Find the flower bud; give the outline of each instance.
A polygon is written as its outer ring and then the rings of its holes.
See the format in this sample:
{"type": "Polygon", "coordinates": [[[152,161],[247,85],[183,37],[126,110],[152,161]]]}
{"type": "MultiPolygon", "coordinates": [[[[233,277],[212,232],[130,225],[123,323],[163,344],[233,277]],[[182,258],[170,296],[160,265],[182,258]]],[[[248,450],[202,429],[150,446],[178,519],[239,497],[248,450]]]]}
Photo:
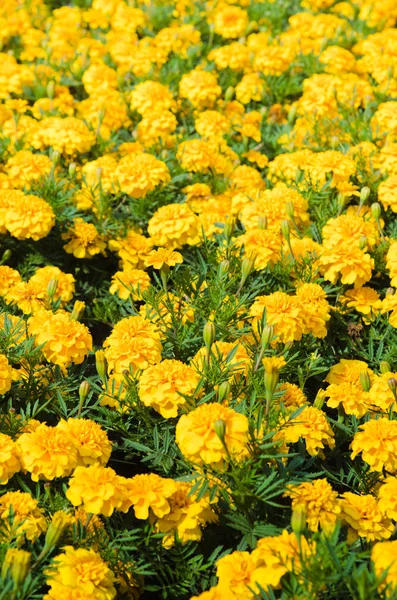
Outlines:
{"type": "Polygon", "coordinates": [[[60,152],[56,150],[54,150],[51,155],[51,159],[53,164],[53,166],[56,166],[58,164],[60,157],[60,152]]]}
{"type": "Polygon", "coordinates": [[[367,186],[365,186],[361,189],[360,194],[360,204],[364,204],[368,199],[370,195],[370,188],[367,186]]]}
{"type": "Polygon", "coordinates": [[[6,262],[10,259],[12,255],[12,251],[8,249],[6,249],[3,254],[0,264],[4,264],[6,262]]]}
{"type": "Polygon", "coordinates": [[[292,201],[287,201],[285,207],[287,216],[292,220],[294,219],[294,205],[292,201]]]}
{"type": "Polygon", "coordinates": [[[225,444],[226,424],[226,422],[222,419],[217,419],[214,423],[214,429],[216,434],[222,443],[223,444],[225,444]]]}
{"type": "Polygon", "coordinates": [[[264,351],[270,344],[272,340],[274,333],[274,327],[271,325],[266,325],[263,329],[261,337],[261,346],[263,350],[264,351]]]}
{"type": "Polygon", "coordinates": [[[242,279],[244,282],[252,271],[254,267],[256,256],[250,255],[245,255],[242,261],[242,266],[241,271],[242,275],[242,279]]]}
{"type": "Polygon", "coordinates": [[[233,86],[230,86],[226,89],[224,97],[226,102],[231,101],[234,96],[235,92],[235,88],[233,86]]]}
{"type": "Polygon", "coordinates": [[[395,289],[391,287],[387,288],[387,289],[385,293],[386,296],[390,295],[394,295],[395,291],[395,289]]]}
{"type": "Polygon", "coordinates": [[[105,383],[106,379],[107,369],[107,363],[104,351],[102,350],[98,350],[95,354],[96,365],[96,369],[99,376],[103,383],[105,383]]]}
{"type": "Polygon", "coordinates": [[[230,218],[225,222],[224,233],[226,239],[230,240],[234,232],[236,222],[234,218],[230,218]]]}
{"type": "Polygon", "coordinates": [[[221,383],[218,389],[218,402],[221,403],[228,397],[231,391],[231,385],[228,381],[224,381],[226,382],[221,383]]]}
{"type": "Polygon", "coordinates": [[[68,171],[70,177],[74,177],[74,176],[76,172],[77,164],[74,162],[72,162],[69,164],[68,171]]]}
{"type": "Polygon", "coordinates": [[[98,121],[99,125],[101,125],[106,114],[106,109],[104,108],[100,108],[98,111],[98,121]]]}
{"type": "Polygon", "coordinates": [[[81,301],[76,301],[74,304],[72,312],[70,316],[71,320],[79,320],[82,316],[84,312],[85,308],[85,303],[81,301]]]}
{"type": "Polygon", "coordinates": [[[47,286],[47,294],[51,301],[53,299],[56,293],[58,286],[58,279],[54,278],[50,280],[47,286]]]}
{"type": "Polygon", "coordinates": [[[101,167],[99,167],[95,169],[96,179],[99,183],[101,180],[103,169],[101,167]]]}
{"type": "Polygon", "coordinates": [[[291,125],[294,121],[296,116],[297,110],[297,105],[295,104],[293,105],[292,105],[288,113],[288,117],[287,119],[289,124],[291,125]]]}
{"type": "Polygon", "coordinates": [[[261,229],[266,230],[267,228],[268,223],[266,215],[260,215],[258,218],[258,229],[261,229]]]}
{"type": "Polygon", "coordinates": [[[345,205],[346,201],[346,197],[343,193],[339,193],[337,199],[338,208],[340,209],[340,213],[342,211],[345,205]]]}
{"type": "Polygon", "coordinates": [[[9,548],[6,553],[4,559],[1,572],[1,575],[4,580],[8,573],[14,583],[14,587],[17,589],[23,584],[29,572],[30,568],[31,553],[22,549],[9,548]]]}
{"type": "Polygon", "coordinates": [[[378,202],[374,202],[371,206],[371,210],[372,214],[375,219],[375,220],[379,220],[379,219],[381,215],[381,207],[379,203],[378,202]]]}
{"type": "Polygon", "coordinates": [[[360,375],[360,379],[361,385],[363,389],[365,392],[369,392],[371,387],[371,384],[369,375],[368,370],[363,370],[365,371],[361,371],[360,375]]]}
{"type": "Polygon", "coordinates": [[[391,367],[389,363],[386,361],[381,361],[380,366],[380,370],[381,374],[383,374],[387,373],[391,371],[391,367]]]}
{"type": "Polygon", "coordinates": [[[66,528],[71,525],[73,521],[72,517],[65,512],[60,510],[53,514],[51,522],[47,530],[45,538],[45,543],[43,553],[46,554],[50,551],[52,547],[56,546],[61,538],[62,535],[66,528]]]}
{"type": "Polygon", "coordinates": [[[288,220],[287,219],[283,219],[281,223],[281,230],[282,234],[287,242],[289,242],[290,238],[290,224],[288,220]]]}
{"type": "Polygon", "coordinates": [[[291,527],[298,540],[304,532],[306,528],[306,513],[303,508],[298,506],[292,510],[291,521],[291,527]]]}
{"type": "Polygon", "coordinates": [[[326,392],[325,390],[321,389],[317,392],[313,405],[314,407],[320,410],[323,408],[325,400],[326,392]]]}
{"type": "Polygon", "coordinates": [[[210,349],[215,340],[216,331],[215,324],[212,322],[207,322],[204,327],[203,332],[203,339],[206,347],[208,351],[208,353],[210,349]]]}
{"type": "Polygon", "coordinates": [[[80,384],[79,389],[79,394],[80,402],[84,403],[89,393],[90,389],[90,383],[86,380],[85,380],[80,384]]]}
{"type": "Polygon", "coordinates": [[[225,259],[226,260],[222,260],[218,267],[218,274],[219,278],[223,278],[228,272],[230,267],[230,263],[229,261],[225,259]]]}
{"type": "Polygon", "coordinates": [[[397,379],[393,377],[392,377],[387,380],[387,381],[389,388],[392,392],[394,397],[396,398],[397,386],[397,379]]]}

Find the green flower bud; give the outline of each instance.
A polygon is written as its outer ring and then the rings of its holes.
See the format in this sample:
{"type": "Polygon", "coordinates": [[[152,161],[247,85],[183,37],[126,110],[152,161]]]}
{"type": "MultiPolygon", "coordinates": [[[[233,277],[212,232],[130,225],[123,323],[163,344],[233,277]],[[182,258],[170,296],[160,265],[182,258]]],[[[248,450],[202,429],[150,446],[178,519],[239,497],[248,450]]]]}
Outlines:
{"type": "Polygon", "coordinates": [[[368,199],[370,196],[370,192],[371,194],[370,188],[367,186],[365,186],[361,189],[360,194],[360,204],[364,204],[368,199]]]}
{"type": "Polygon", "coordinates": [[[2,567],[1,575],[4,580],[8,573],[14,583],[14,586],[17,590],[23,584],[30,570],[31,553],[22,549],[10,548],[6,552],[2,567]]]}
{"type": "Polygon", "coordinates": [[[226,382],[221,383],[218,389],[218,402],[222,403],[229,395],[231,391],[231,385],[228,381],[224,381],[226,382]]]}
{"type": "Polygon", "coordinates": [[[230,267],[230,263],[229,261],[225,259],[226,260],[222,260],[218,267],[218,275],[221,279],[222,278],[228,273],[230,267]]]}
{"type": "Polygon", "coordinates": [[[288,220],[287,219],[283,219],[281,223],[281,230],[282,234],[287,242],[289,242],[290,238],[290,224],[288,220]]]}
{"type": "Polygon", "coordinates": [[[291,517],[291,527],[297,538],[299,539],[304,532],[306,528],[306,512],[300,507],[296,507],[298,508],[293,509],[291,517]]]}
{"type": "Polygon", "coordinates": [[[58,280],[55,278],[54,278],[50,280],[47,286],[47,295],[49,296],[50,300],[52,300],[56,293],[58,286],[58,280]]]}
{"type": "Polygon", "coordinates": [[[381,374],[383,374],[387,373],[391,371],[391,367],[389,363],[386,361],[381,361],[380,366],[380,370],[381,374]]]}
{"type": "Polygon", "coordinates": [[[223,444],[225,444],[226,424],[226,422],[222,419],[217,419],[214,423],[214,429],[216,434],[223,444]]]}
{"type": "Polygon", "coordinates": [[[224,97],[225,101],[230,101],[233,99],[235,92],[235,88],[232,86],[230,86],[226,89],[224,97]]]}
{"type": "Polygon", "coordinates": [[[294,205],[292,201],[287,201],[285,206],[287,215],[292,221],[294,218],[294,205]]]}
{"type": "Polygon", "coordinates": [[[379,203],[378,202],[374,202],[371,206],[371,210],[373,217],[378,221],[381,215],[381,207],[379,203]]]}
{"type": "Polygon", "coordinates": [[[204,327],[203,332],[203,339],[206,347],[208,351],[208,353],[210,349],[215,340],[216,331],[215,324],[212,322],[207,322],[204,327]]]}
{"type": "Polygon", "coordinates": [[[104,351],[103,350],[99,350],[95,353],[96,367],[97,372],[103,383],[105,383],[106,379],[107,369],[107,363],[104,351]]]}
{"type": "Polygon", "coordinates": [[[369,375],[368,370],[365,370],[360,373],[360,379],[361,385],[363,389],[365,392],[369,392],[371,387],[371,384],[369,375]]]}
{"type": "Polygon", "coordinates": [[[271,325],[266,325],[263,329],[261,337],[261,344],[263,351],[269,346],[272,340],[274,333],[274,327],[271,325]]]}
{"type": "Polygon", "coordinates": [[[364,235],[360,237],[359,242],[359,246],[360,250],[365,250],[367,246],[368,242],[368,238],[364,235]]]}

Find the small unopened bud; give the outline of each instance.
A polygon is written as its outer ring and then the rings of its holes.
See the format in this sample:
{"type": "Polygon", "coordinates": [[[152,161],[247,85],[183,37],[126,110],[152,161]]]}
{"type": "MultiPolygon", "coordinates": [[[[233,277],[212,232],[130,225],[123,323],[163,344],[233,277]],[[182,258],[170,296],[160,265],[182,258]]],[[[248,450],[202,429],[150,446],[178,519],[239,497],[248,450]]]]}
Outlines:
{"type": "Polygon", "coordinates": [[[79,406],[77,416],[79,418],[86,399],[87,399],[90,390],[90,386],[89,381],[85,380],[80,384],[79,389],[79,406]]]}
{"type": "Polygon", "coordinates": [[[209,351],[211,347],[215,340],[216,331],[215,324],[212,322],[207,322],[204,327],[203,332],[203,339],[206,347],[208,351],[209,351]]]}
{"type": "Polygon", "coordinates": [[[261,229],[266,230],[268,225],[268,223],[266,215],[260,215],[258,218],[258,229],[261,229]]]}
{"type": "Polygon", "coordinates": [[[82,316],[84,312],[85,308],[85,303],[81,301],[76,301],[74,304],[72,312],[70,316],[71,320],[79,320],[82,316]]]}
{"type": "Polygon", "coordinates": [[[389,363],[386,361],[381,361],[380,366],[380,370],[381,374],[383,374],[387,373],[391,371],[391,367],[389,363]]]}
{"type": "Polygon", "coordinates": [[[214,423],[214,429],[216,434],[223,444],[225,444],[226,424],[226,422],[222,419],[217,419],[214,423]]]}
{"type": "Polygon", "coordinates": [[[281,230],[282,234],[287,242],[291,241],[290,240],[290,224],[288,220],[287,219],[283,219],[281,223],[281,230]]]}
{"type": "Polygon", "coordinates": [[[47,554],[51,549],[52,547],[56,546],[61,538],[63,533],[67,527],[71,525],[73,521],[72,517],[65,512],[60,510],[53,514],[51,522],[47,530],[45,538],[45,544],[43,550],[43,554],[47,554]]]}
{"type": "Polygon", "coordinates": [[[272,340],[274,333],[274,327],[271,325],[266,325],[263,329],[261,337],[261,346],[263,350],[264,351],[270,344],[272,340]]]}
{"type": "Polygon", "coordinates": [[[364,235],[360,237],[359,242],[359,246],[360,250],[365,250],[367,246],[368,242],[368,238],[364,235]]]}
{"type": "Polygon", "coordinates": [[[254,267],[256,257],[252,255],[245,255],[242,261],[242,265],[241,269],[242,277],[245,281],[249,275],[252,271],[254,267]]]}
{"type": "Polygon", "coordinates": [[[286,212],[288,217],[292,220],[294,219],[294,205],[292,201],[287,201],[285,206],[286,212]]]}
{"type": "Polygon", "coordinates": [[[99,124],[102,124],[103,120],[105,117],[106,113],[106,109],[104,108],[100,108],[98,111],[98,118],[99,124]]]}
{"type": "Polygon", "coordinates": [[[394,295],[395,291],[395,289],[391,287],[389,287],[388,289],[387,287],[385,294],[386,296],[390,295],[394,295]]]}
{"type": "Polygon", "coordinates": [[[393,395],[396,400],[397,386],[397,379],[393,377],[392,377],[387,380],[387,381],[389,388],[393,394],[393,395]]]}
{"type": "Polygon", "coordinates": [[[71,162],[69,165],[68,170],[69,176],[72,177],[74,176],[76,172],[77,164],[75,162],[71,162]]]}
{"type": "Polygon", "coordinates": [[[49,81],[47,85],[47,92],[48,98],[52,100],[54,97],[55,88],[55,84],[54,81],[49,81]]]}
{"type": "Polygon", "coordinates": [[[290,109],[288,113],[288,117],[287,119],[289,124],[291,125],[294,121],[296,116],[297,111],[297,107],[294,103],[290,109]]]}
{"type": "Polygon", "coordinates": [[[30,568],[31,553],[21,549],[9,548],[6,553],[4,559],[1,572],[2,579],[5,579],[9,575],[13,581],[15,589],[19,589],[25,580],[29,572],[30,568]]]}
{"type": "Polygon", "coordinates": [[[229,261],[225,259],[226,260],[222,260],[218,267],[218,275],[221,279],[222,278],[228,273],[230,267],[230,263],[229,261]]]}
{"type": "Polygon", "coordinates": [[[361,189],[360,194],[360,204],[364,204],[368,199],[370,195],[370,188],[367,186],[365,186],[361,189]]]}
{"type": "Polygon", "coordinates": [[[12,255],[12,251],[8,249],[6,249],[3,254],[2,258],[0,262],[0,264],[4,264],[6,262],[10,259],[12,255]]]}
{"type": "Polygon", "coordinates": [[[234,232],[235,228],[236,222],[234,218],[229,218],[226,222],[224,229],[224,234],[227,240],[230,240],[234,232]]]}
{"type": "Polygon", "coordinates": [[[231,385],[228,381],[224,381],[226,382],[221,383],[218,389],[218,401],[221,403],[228,397],[231,391],[231,385]]]}
{"type": "Polygon", "coordinates": [[[360,379],[361,385],[363,389],[365,392],[369,392],[371,387],[371,384],[369,375],[368,370],[365,370],[360,373],[360,379]]]}
{"type": "Polygon", "coordinates": [[[339,208],[342,210],[344,207],[346,202],[346,198],[345,194],[341,193],[339,193],[337,197],[337,201],[338,207],[339,208]]]}
{"type": "Polygon", "coordinates": [[[306,528],[306,512],[299,506],[292,510],[291,521],[291,527],[298,540],[304,532],[306,528]]]}
{"type": "Polygon", "coordinates": [[[55,166],[58,164],[60,157],[60,152],[56,150],[54,150],[51,155],[51,159],[54,166],[55,166]]]}
{"type": "Polygon", "coordinates": [[[313,404],[314,407],[320,410],[323,408],[325,400],[325,397],[326,391],[322,389],[318,390],[318,391],[314,401],[313,404]]]}
{"type": "Polygon", "coordinates": [[[231,101],[234,96],[235,92],[235,88],[232,86],[230,86],[226,89],[224,99],[225,97],[225,101],[231,101]]]}
{"type": "Polygon", "coordinates": [[[58,286],[58,279],[54,278],[48,282],[47,289],[47,294],[51,301],[53,299],[56,293],[58,286]]]}
{"type": "Polygon", "coordinates": [[[372,214],[375,219],[375,220],[379,220],[381,215],[381,207],[379,203],[378,202],[374,202],[371,206],[371,210],[372,214]]]}
{"type": "Polygon", "coordinates": [[[104,351],[103,350],[99,350],[95,352],[96,369],[98,374],[103,383],[105,383],[106,379],[107,369],[107,363],[104,351]]]}

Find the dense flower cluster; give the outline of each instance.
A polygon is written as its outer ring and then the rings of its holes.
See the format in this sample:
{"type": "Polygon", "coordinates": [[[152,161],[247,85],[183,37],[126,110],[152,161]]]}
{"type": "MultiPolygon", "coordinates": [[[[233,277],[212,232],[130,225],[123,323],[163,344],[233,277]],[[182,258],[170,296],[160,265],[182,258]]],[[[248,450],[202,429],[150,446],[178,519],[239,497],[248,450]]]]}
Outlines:
{"type": "Polygon", "coordinates": [[[20,600],[124,600],[249,600],[260,597],[285,599],[394,598],[397,593],[397,231],[397,9],[396,0],[9,0],[0,3],[0,574],[3,595],[20,600]]]}

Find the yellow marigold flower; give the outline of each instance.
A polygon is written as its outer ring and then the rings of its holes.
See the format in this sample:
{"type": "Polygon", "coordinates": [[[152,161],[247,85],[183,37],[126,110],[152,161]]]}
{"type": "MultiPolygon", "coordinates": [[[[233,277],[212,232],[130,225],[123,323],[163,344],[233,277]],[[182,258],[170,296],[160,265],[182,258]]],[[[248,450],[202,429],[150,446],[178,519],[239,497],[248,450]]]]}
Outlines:
{"type": "Polygon", "coordinates": [[[54,557],[51,566],[45,572],[47,579],[46,583],[50,589],[44,600],[57,600],[80,598],[73,595],[75,591],[84,593],[87,600],[113,600],[116,596],[116,590],[113,584],[115,580],[114,573],[107,565],[100,555],[93,551],[81,548],[75,549],[71,546],[65,546],[62,553],[54,557]],[[66,597],[66,593],[71,594],[66,597]]]}
{"type": "Polygon", "coordinates": [[[282,395],[277,399],[280,403],[282,402],[284,406],[288,411],[295,410],[307,403],[307,398],[303,391],[295,384],[286,382],[281,384],[278,388],[278,392],[282,392],[282,395]]]}
{"type": "Polygon", "coordinates": [[[199,240],[199,222],[197,217],[189,207],[185,204],[170,204],[160,207],[149,221],[148,228],[148,233],[156,244],[162,246],[166,246],[170,248],[179,248],[186,244],[191,245],[197,244],[199,240]]]}
{"type": "Polygon", "coordinates": [[[19,188],[30,188],[30,183],[48,175],[51,171],[52,166],[52,162],[50,158],[43,154],[35,154],[28,150],[21,150],[12,156],[7,162],[4,169],[12,183],[12,187],[19,188]]]}
{"type": "Polygon", "coordinates": [[[386,265],[389,270],[391,279],[390,285],[396,287],[397,285],[397,242],[393,242],[390,246],[387,253],[386,258],[386,265]]]}
{"type": "Polygon", "coordinates": [[[175,136],[171,135],[175,132],[178,124],[176,116],[171,111],[163,111],[144,115],[137,127],[137,139],[143,144],[145,148],[151,148],[160,144],[161,144],[161,147],[172,147],[175,142],[175,136]]]}
{"type": "Polygon", "coordinates": [[[329,46],[320,54],[319,58],[320,62],[325,65],[325,72],[333,74],[342,74],[356,71],[356,60],[354,55],[346,49],[339,46],[329,46]]]}
{"type": "Polygon", "coordinates": [[[128,480],[123,477],[117,475],[113,469],[96,463],[87,467],[79,466],[75,469],[73,475],[69,481],[69,487],[66,492],[66,496],[71,503],[75,506],[83,505],[84,510],[88,513],[99,514],[106,516],[111,516],[115,510],[119,510],[123,512],[127,512],[132,504],[128,488],[128,480]]]}
{"type": "Polygon", "coordinates": [[[17,443],[20,449],[20,453],[22,468],[29,472],[33,481],[38,481],[41,479],[53,480],[55,478],[68,476],[77,464],[77,450],[70,436],[56,427],[50,427],[43,423],[30,433],[23,433],[18,439],[17,443]]]}
{"type": "Polygon", "coordinates": [[[251,101],[255,101],[259,102],[261,101],[264,89],[264,79],[257,73],[248,73],[242,77],[241,81],[237,84],[236,89],[236,97],[238,101],[245,105],[250,103],[251,101]]]}
{"type": "Polygon", "coordinates": [[[175,492],[177,488],[177,484],[171,479],[167,478],[163,478],[153,473],[137,475],[127,481],[128,492],[128,496],[133,506],[136,518],[141,519],[148,519],[150,514],[154,515],[158,518],[162,518],[166,514],[170,513],[171,509],[169,499],[175,492]]]}
{"type": "Polygon", "coordinates": [[[75,290],[75,279],[72,274],[65,273],[55,266],[47,266],[37,270],[35,274],[30,278],[29,282],[41,287],[46,294],[49,282],[52,280],[57,280],[57,286],[56,291],[53,297],[54,301],[61,299],[62,303],[67,303],[72,300],[75,290]]]}
{"type": "Polygon", "coordinates": [[[140,269],[124,269],[126,270],[116,272],[112,277],[112,282],[109,291],[113,295],[117,294],[122,300],[128,300],[130,296],[135,300],[141,299],[143,293],[149,288],[151,284],[149,275],[140,269]]]}
{"type": "Polygon", "coordinates": [[[117,76],[117,72],[113,69],[105,64],[91,64],[82,76],[82,82],[87,93],[89,95],[99,91],[103,92],[109,89],[117,89],[118,85],[117,76]]]}
{"type": "Polygon", "coordinates": [[[54,314],[50,311],[41,311],[32,316],[28,321],[28,330],[30,335],[35,335],[35,346],[44,344],[42,351],[43,354],[48,361],[65,368],[72,363],[77,364],[81,364],[87,355],[92,349],[92,338],[88,329],[85,325],[72,318],[70,314],[66,312],[60,311],[54,314]]]}
{"type": "Polygon", "coordinates": [[[224,38],[233,39],[241,37],[244,33],[248,25],[248,15],[246,11],[237,6],[230,6],[222,3],[213,16],[214,32],[224,38]]]}
{"type": "Polygon", "coordinates": [[[10,287],[5,297],[6,304],[16,305],[25,314],[30,314],[44,309],[47,305],[46,300],[48,297],[46,288],[44,288],[36,282],[26,282],[21,281],[10,287]]]}
{"type": "Polygon", "coordinates": [[[23,195],[13,200],[6,210],[4,217],[4,223],[6,228],[10,234],[20,240],[28,239],[32,239],[36,241],[48,235],[55,223],[55,215],[50,205],[44,200],[34,195],[27,195],[23,195]]]}
{"type": "Polygon", "coordinates": [[[395,398],[387,380],[397,377],[397,373],[387,372],[388,373],[383,373],[373,379],[369,392],[369,398],[373,408],[377,408],[384,412],[388,412],[392,407],[395,402],[395,398]]]}
{"type": "Polygon", "coordinates": [[[2,485],[6,484],[11,477],[20,470],[21,466],[20,462],[19,449],[18,445],[7,435],[0,433],[0,484],[2,485]]]}
{"type": "Polygon", "coordinates": [[[149,114],[155,111],[171,110],[175,109],[176,105],[171,92],[168,87],[160,83],[160,82],[148,80],[137,84],[131,92],[130,95],[130,103],[131,110],[136,110],[140,115],[149,114]]]}
{"type": "Polygon", "coordinates": [[[301,307],[301,317],[303,321],[303,334],[312,333],[313,337],[321,338],[325,337],[327,333],[326,325],[330,318],[330,312],[331,308],[326,299],[326,294],[320,285],[313,283],[304,283],[297,288],[296,295],[297,300],[301,307]]]}
{"type": "Polygon", "coordinates": [[[393,476],[388,476],[385,481],[380,487],[378,491],[378,502],[379,508],[383,514],[384,514],[390,519],[397,522],[397,478],[393,476]]]}
{"type": "Polygon", "coordinates": [[[0,395],[3,395],[11,389],[12,382],[13,378],[13,369],[9,363],[7,358],[4,354],[0,354],[0,395]]]}
{"type": "Polygon", "coordinates": [[[340,505],[342,510],[341,517],[349,526],[348,537],[348,542],[352,543],[359,537],[367,539],[369,541],[387,539],[392,535],[393,529],[393,525],[390,520],[386,518],[380,509],[376,498],[370,494],[361,496],[350,492],[346,492],[341,496],[340,505]]]}
{"type": "Polygon", "coordinates": [[[114,173],[115,180],[118,181],[121,191],[127,194],[133,198],[142,198],[152,191],[161,184],[167,184],[171,179],[170,173],[166,163],[155,158],[152,154],[141,153],[127,155],[121,159],[114,173]]]}
{"type": "MultiPolygon", "coordinates": [[[[217,565],[217,575],[219,579],[217,587],[217,594],[214,598],[229,598],[231,599],[244,598],[244,600],[252,600],[255,598],[254,593],[259,593],[259,585],[266,590],[270,583],[270,569],[267,569],[265,563],[259,558],[258,553],[250,553],[246,551],[236,551],[218,560],[217,565]]],[[[286,568],[283,575],[287,570],[286,568]]]]}
{"type": "Polygon", "coordinates": [[[378,542],[373,546],[371,553],[371,559],[373,563],[376,576],[379,578],[384,577],[382,583],[379,587],[379,591],[383,591],[387,585],[387,589],[385,592],[386,597],[393,597],[395,591],[397,586],[397,540],[394,541],[378,542]]]}
{"type": "Polygon", "coordinates": [[[281,239],[279,234],[271,230],[259,229],[250,229],[249,231],[238,238],[235,245],[244,245],[244,250],[246,255],[255,258],[254,268],[257,270],[261,270],[265,269],[269,266],[271,267],[280,260],[281,246],[281,239]]]}
{"type": "Polygon", "coordinates": [[[371,397],[369,393],[363,390],[362,386],[359,382],[356,384],[349,382],[342,382],[338,384],[330,384],[325,392],[325,396],[328,397],[327,406],[338,409],[341,404],[346,414],[352,414],[359,418],[363,417],[372,407],[371,397]]]}
{"type": "Polygon", "coordinates": [[[210,505],[209,495],[207,494],[198,501],[197,494],[192,494],[192,484],[183,482],[175,482],[176,489],[172,495],[168,499],[171,511],[155,521],[155,530],[166,534],[162,541],[163,545],[167,548],[173,547],[175,534],[176,535],[183,544],[190,541],[199,541],[202,536],[201,527],[205,526],[208,522],[217,522],[217,517],[210,505]]]}
{"type": "Polygon", "coordinates": [[[251,554],[253,560],[258,567],[264,585],[261,587],[278,587],[281,579],[287,572],[294,572],[298,574],[301,572],[301,567],[302,559],[306,559],[315,553],[316,547],[314,542],[308,542],[302,535],[299,541],[294,533],[283,530],[280,536],[266,537],[258,540],[257,547],[251,554]]]}
{"type": "Polygon", "coordinates": [[[33,148],[40,150],[49,147],[69,157],[88,152],[95,143],[95,135],[82,120],[74,117],[61,118],[57,117],[47,117],[32,125],[28,133],[28,138],[33,148]]]}
{"type": "Polygon", "coordinates": [[[197,388],[200,378],[195,369],[177,360],[164,360],[158,364],[149,366],[143,372],[139,381],[139,397],[145,406],[150,406],[165,418],[177,417],[179,408],[185,406],[188,402],[185,396],[192,396],[197,388]]]}
{"type": "Polygon", "coordinates": [[[218,70],[229,68],[234,71],[241,72],[250,69],[250,50],[243,43],[237,42],[233,42],[231,43],[214,49],[210,51],[207,57],[209,61],[214,61],[217,69],[218,70]]]}
{"type": "Polygon", "coordinates": [[[2,533],[0,533],[1,538],[3,533],[11,538],[25,536],[28,540],[33,541],[37,539],[47,528],[47,524],[44,513],[38,506],[38,501],[28,493],[18,491],[6,493],[0,497],[0,518],[2,521],[2,533]],[[14,515],[14,520],[12,525],[8,522],[11,511],[14,515]]]}
{"type": "MultiPolygon", "coordinates": [[[[241,343],[217,341],[211,347],[210,359],[213,363],[217,362],[222,373],[228,375],[228,379],[233,379],[237,380],[243,375],[247,377],[252,362],[245,347],[241,343]]],[[[207,351],[204,346],[196,354],[190,362],[200,375],[204,368],[207,351]]]]}
{"type": "Polygon", "coordinates": [[[349,308],[353,308],[358,312],[373,319],[379,313],[382,307],[382,302],[377,291],[370,287],[362,287],[357,289],[347,290],[344,295],[340,299],[341,303],[349,308]]]}
{"type": "Polygon", "coordinates": [[[325,248],[333,248],[342,244],[346,245],[347,241],[349,245],[359,242],[361,237],[364,236],[367,238],[369,248],[372,248],[377,242],[379,238],[379,233],[376,226],[376,222],[372,219],[370,220],[351,212],[331,219],[327,222],[322,231],[323,239],[323,244],[325,248]]]}
{"type": "Polygon", "coordinates": [[[267,165],[269,161],[267,156],[255,150],[249,150],[248,152],[243,154],[242,156],[244,157],[250,162],[257,164],[260,169],[264,169],[267,165]]]}
{"type": "Polygon", "coordinates": [[[21,282],[21,277],[18,271],[6,265],[0,265],[0,296],[2,297],[6,296],[9,290],[16,284],[21,282]]]}
{"type": "Polygon", "coordinates": [[[338,363],[332,366],[325,380],[327,382],[331,384],[336,384],[349,383],[360,386],[360,376],[363,371],[367,371],[370,377],[371,383],[373,383],[375,379],[373,371],[369,369],[366,362],[357,360],[341,359],[338,363]]]}
{"type": "Polygon", "coordinates": [[[218,111],[212,110],[207,110],[200,113],[195,121],[195,128],[198,134],[203,137],[222,136],[230,131],[230,123],[228,119],[218,111]]]}
{"type": "Polygon", "coordinates": [[[97,254],[104,253],[106,246],[96,228],[93,224],[85,222],[82,218],[78,218],[74,220],[74,225],[65,233],[61,235],[62,239],[69,242],[63,247],[67,253],[72,254],[77,258],[91,258],[97,254]]]}
{"type": "Polygon", "coordinates": [[[225,468],[228,461],[228,455],[239,461],[247,455],[248,427],[248,420],[246,416],[226,407],[216,403],[203,404],[187,414],[180,417],[176,427],[176,442],[185,458],[195,464],[207,464],[219,469],[225,468]],[[225,433],[222,441],[215,430],[215,421],[224,421],[225,433]]]}
{"type": "Polygon", "coordinates": [[[222,89],[220,85],[218,85],[216,76],[212,73],[197,68],[197,69],[183,75],[179,85],[179,92],[180,98],[189,100],[194,107],[201,110],[213,107],[216,101],[222,94],[222,89]]]}
{"type": "Polygon", "coordinates": [[[137,268],[142,269],[145,265],[145,260],[153,248],[153,241],[150,239],[132,230],[129,230],[125,238],[119,238],[109,241],[109,246],[110,250],[118,252],[119,257],[122,259],[122,264],[124,269],[131,268],[137,268]]]}
{"type": "Polygon", "coordinates": [[[217,164],[217,160],[220,155],[208,141],[200,139],[190,139],[179,144],[176,157],[183,169],[190,172],[208,173],[212,170],[221,173],[222,169],[218,171],[217,164]]]}
{"type": "Polygon", "coordinates": [[[292,499],[292,509],[300,509],[304,511],[306,515],[306,519],[309,530],[316,531],[320,528],[327,532],[332,532],[341,512],[338,499],[338,494],[332,488],[326,479],[316,479],[309,482],[305,482],[301,484],[288,486],[287,491],[284,495],[292,499]]]}
{"type": "Polygon", "coordinates": [[[250,314],[253,318],[253,327],[255,330],[262,318],[264,310],[266,310],[266,324],[274,326],[274,335],[278,336],[278,340],[282,343],[301,339],[303,331],[302,311],[300,307],[300,303],[296,296],[291,296],[283,292],[275,292],[267,296],[258,296],[250,309],[250,314]]]}
{"type": "Polygon", "coordinates": [[[104,342],[105,354],[108,364],[109,372],[114,371],[117,373],[122,373],[122,371],[131,367],[135,371],[145,369],[151,364],[160,363],[162,347],[159,332],[156,326],[146,319],[140,316],[133,316],[122,319],[115,325],[110,335],[104,342]]]}
{"type": "Polygon", "coordinates": [[[287,443],[296,443],[301,438],[304,440],[307,452],[312,456],[319,454],[321,455],[325,446],[329,446],[332,450],[335,446],[334,434],[323,411],[311,406],[304,408],[299,415],[287,422],[286,427],[282,430],[283,440],[287,443]]]}
{"type": "Polygon", "coordinates": [[[359,426],[360,431],[355,434],[351,446],[353,451],[351,455],[353,460],[361,452],[363,460],[370,466],[371,471],[382,472],[383,468],[391,472],[397,472],[397,421],[391,421],[386,417],[369,421],[359,426]]]}
{"type": "Polygon", "coordinates": [[[146,267],[152,266],[154,269],[159,270],[163,269],[165,267],[172,267],[178,264],[183,264],[183,259],[182,255],[178,252],[167,248],[158,248],[157,250],[153,250],[149,253],[144,262],[146,267]]]}
{"type": "Polygon", "coordinates": [[[378,189],[378,199],[381,202],[386,211],[390,207],[395,214],[397,211],[397,194],[396,190],[397,184],[397,175],[393,175],[395,176],[390,176],[384,181],[380,185],[378,189]]]}
{"type": "Polygon", "coordinates": [[[335,284],[340,276],[342,284],[354,284],[355,289],[360,287],[371,279],[374,266],[374,259],[357,245],[347,241],[331,248],[325,247],[320,259],[321,270],[326,280],[335,284]]]}
{"type": "Polygon", "coordinates": [[[62,418],[56,427],[70,437],[77,450],[77,465],[90,465],[96,463],[104,465],[108,462],[112,449],[112,443],[110,442],[106,433],[99,424],[92,420],[79,418],[70,418],[66,421],[62,418]]]}
{"type": "Polygon", "coordinates": [[[286,364],[285,358],[283,356],[279,357],[271,356],[273,357],[267,357],[263,358],[262,362],[265,370],[266,371],[270,373],[279,372],[281,368],[285,366],[286,364]]]}

